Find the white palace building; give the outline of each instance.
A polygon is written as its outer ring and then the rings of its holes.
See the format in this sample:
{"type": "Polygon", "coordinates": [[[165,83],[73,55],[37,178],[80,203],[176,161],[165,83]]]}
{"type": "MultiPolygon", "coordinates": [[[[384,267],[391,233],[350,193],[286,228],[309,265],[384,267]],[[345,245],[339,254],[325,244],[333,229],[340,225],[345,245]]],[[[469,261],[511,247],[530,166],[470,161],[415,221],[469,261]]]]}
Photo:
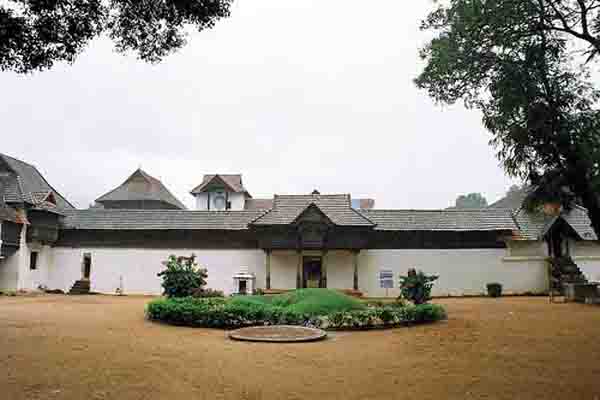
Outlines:
{"type": "Polygon", "coordinates": [[[398,296],[398,276],[413,268],[441,276],[434,287],[434,296],[485,294],[487,283],[501,282],[505,293],[541,293],[549,290],[548,260],[569,257],[588,280],[600,280],[600,245],[584,209],[578,206],[551,214],[526,212],[521,206],[524,194],[503,199],[489,207],[481,209],[423,210],[377,209],[371,199],[353,199],[349,194],[320,194],[275,195],[272,199],[254,199],[243,184],[241,175],[206,175],[201,183],[190,191],[196,200],[196,210],[189,210],[158,180],[138,169],[123,184],[97,199],[97,206],[84,210],[76,209],[48,183],[34,166],[0,153],[0,290],[60,289],[66,292],[77,286],[108,294],[161,294],[161,280],[157,275],[169,255],[196,255],[198,264],[208,270],[208,286],[229,293],[250,292],[253,287],[274,291],[306,287],[324,287],[359,292],[368,297],[398,296]]]}

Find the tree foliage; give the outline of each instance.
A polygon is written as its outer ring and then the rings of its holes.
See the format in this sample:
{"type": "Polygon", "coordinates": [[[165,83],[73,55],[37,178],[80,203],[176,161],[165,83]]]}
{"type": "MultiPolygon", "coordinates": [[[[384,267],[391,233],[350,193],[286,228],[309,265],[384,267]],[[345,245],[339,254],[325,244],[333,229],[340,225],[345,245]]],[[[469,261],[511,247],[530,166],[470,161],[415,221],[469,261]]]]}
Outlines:
{"type": "Polygon", "coordinates": [[[470,193],[466,195],[462,195],[458,196],[455,202],[455,208],[460,209],[479,208],[483,208],[487,207],[488,203],[486,198],[480,193],[470,193]]]}
{"type": "Polygon", "coordinates": [[[105,33],[114,41],[117,50],[121,52],[135,51],[140,59],[154,63],[180,48],[186,43],[185,27],[192,26],[199,31],[211,28],[217,20],[229,16],[231,0],[0,0],[0,70],[11,70],[21,73],[52,68],[55,62],[62,61],[72,63],[93,38],[105,33]]]}
{"type": "Polygon", "coordinates": [[[164,295],[168,297],[185,297],[192,296],[199,291],[203,290],[206,284],[206,280],[208,276],[206,269],[199,268],[195,261],[195,254],[188,257],[171,255],[163,264],[166,268],[162,271],[158,273],[158,277],[162,278],[162,286],[164,290],[164,295]]]}
{"type": "Polygon", "coordinates": [[[598,108],[600,93],[594,86],[588,69],[597,58],[600,47],[600,0],[452,0],[433,11],[423,23],[422,29],[434,31],[436,35],[420,52],[427,65],[416,81],[417,86],[426,90],[437,101],[450,104],[462,99],[467,106],[482,110],[484,126],[492,133],[491,143],[508,174],[526,180],[537,189],[532,192],[531,201],[558,200],[568,205],[575,199],[588,208],[594,229],[600,234],[600,208],[596,194],[600,173],[600,112],[598,108]]]}

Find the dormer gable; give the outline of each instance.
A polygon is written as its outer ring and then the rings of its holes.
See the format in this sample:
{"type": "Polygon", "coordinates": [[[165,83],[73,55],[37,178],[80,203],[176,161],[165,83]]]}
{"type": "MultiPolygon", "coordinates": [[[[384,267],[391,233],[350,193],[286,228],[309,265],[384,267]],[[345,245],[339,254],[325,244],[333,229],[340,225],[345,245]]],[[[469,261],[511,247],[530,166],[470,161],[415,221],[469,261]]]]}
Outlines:
{"type": "Polygon", "coordinates": [[[304,209],[296,218],[292,224],[300,225],[306,223],[314,224],[333,225],[333,222],[316,204],[312,203],[304,209]]]}
{"type": "Polygon", "coordinates": [[[202,183],[196,187],[190,192],[196,199],[196,210],[222,211],[233,210],[245,210],[245,200],[252,197],[243,186],[241,174],[211,174],[209,175],[204,175],[202,183]]]}

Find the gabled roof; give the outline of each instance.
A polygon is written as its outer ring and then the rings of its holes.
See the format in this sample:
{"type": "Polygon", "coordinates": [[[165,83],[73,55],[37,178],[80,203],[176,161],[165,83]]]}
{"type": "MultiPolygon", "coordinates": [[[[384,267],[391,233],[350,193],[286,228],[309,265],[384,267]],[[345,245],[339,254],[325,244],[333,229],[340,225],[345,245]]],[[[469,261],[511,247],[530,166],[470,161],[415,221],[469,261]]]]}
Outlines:
{"type": "Polygon", "coordinates": [[[151,210],[94,209],[90,210],[74,210],[66,212],[66,216],[63,221],[63,229],[100,230],[246,230],[249,223],[263,213],[262,211],[199,211],[177,210],[151,210]]]}
{"type": "Polygon", "coordinates": [[[222,185],[226,187],[232,192],[239,193],[243,193],[250,197],[251,197],[248,191],[244,187],[242,183],[242,174],[210,174],[208,175],[204,175],[203,182],[191,191],[192,195],[198,194],[207,191],[210,185],[216,183],[222,185]]]}
{"type": "Polygon", "coordinates": [[[540,240],[558,220],[563,220],[572,227],[582,240],[598,240],[598,239],[592,227],[586,209],[575,204],[570,210],[564,210],[557,216],[546,215],[543,211],[531,211],[526,209],[524,203],[526,199],[535,189],[532,185],[514,192],[508,195],[489,206],[488,209],[508,208],[512,210],[512,214],[519,230],[517,239],[526,240],[540,240]]]}
{"type": "Polygon", "coordinates": [[[141,201],[154,201],[166,203],[179,209],[186,210],[185,205],[178,200],[164,185],[161,181],[151,176],[139,168],[128,178],[127,178],[123,184],[97,199],[96,202],[101,204],[106,202],[141,201]]]}
{"type": "Polygon", "coordinates": [[[275,195],[274,199],[273,208],[262,216],[254,221],[252,225],[285,225],[292,224],[309,206],[314,206],[336,225],[341,226],[362,226],[371,227],[376,225],[366,217],[351,207],[350,195],[344,194],[326,195],[316,194],[309,195],[275,195]]]}
{"type": "Polygon", "coordinates": [[[392,231],[516,231],[518,228],[513,219],[510,210],[498,209],[463,209],[441,210],[377,210],[361,210],[361,212],[377,225],[375,230],[392,231]]]}
{"type": "Polygon", "coordinates": [[[542,212],[530,212],[522,208],[514,212],[514,217],[519,227],[520,233],[521,240],[538,240],[542,238],[558,220],[562,220],[572,227],[581,240],[599,240],[591,226],[591,222],[585,208],[579,206],[575,206],[569,210],[564,210],[557,216],[551,216],[547,215],[542,212]]]}
{"type": "Polygon", "coordinates": [[[36,167],[22,161],[0,153],[0,167],[4,167],[8,172],[7,176],[3,176],[4,186],[4,199],[6,203],[26,203],[46,209],[51,209],[55,208],[61,210],[74,209],[75,207],[49,184],[36,167]],[[55,204],[45,201],[52,196],[55,204]]]}

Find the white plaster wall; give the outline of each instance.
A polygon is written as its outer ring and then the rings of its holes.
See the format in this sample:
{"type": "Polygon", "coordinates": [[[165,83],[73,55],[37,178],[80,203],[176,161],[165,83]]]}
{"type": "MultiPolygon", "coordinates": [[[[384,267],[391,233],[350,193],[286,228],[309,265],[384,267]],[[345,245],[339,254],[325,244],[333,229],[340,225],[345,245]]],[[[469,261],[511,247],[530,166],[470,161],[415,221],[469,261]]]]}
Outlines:
{"type": "Polygon", "coordinates": [[[335,289],[349,289],[353,288],[354,275],[353,256],[350,251],[338,250],[340,251],[329,251],[326,256],[327,274],[327,287],[335,289]]]}
{"type": "Polygon", "coordinates": [[[587,241],[583,242],[580,241],[576,242],[570,242],[570,248],[571,254],[575,262],[584,274],[588,280],[600,282],[600,242],[594,241],[587,241]]]}
{"type": "Polygon", "coordinates": [[[195,195],[196,201],[196,210],[198,210],[203,211],[209,209],[207,208],[208,202],[208,194],[204,192],[195,195]]]}
{"type": "Polygon", "coordinates": [[[18,260],[19,258],[17,254],[13,254],[0,261],[0,290],[5,291],[12,291],[17,289],[18,281],[18,271],[19,265],[18,260]]]}
{"type": "Polygon", "coordinates": [[[486,290],[486,284],[492,282],[502,283],[505,293],[544,292],[547,288],[546,268],[543,260],[503,261],[507,253],[506,249],[465,249],[437,250],[371,250],[361,252],[359,263],[359,288],[370,297],[384,297],[386,293],[385,289],[380,289],[378,279],[381,268],[394,271],[394,289],[388,290],[387,295],[391,297],[399,295],[398,282],[399,275],[405,275],[409,268],[415,268],[423,271],[428,274],[433,274],[441,276],[435,284],[432,294],[437,296],[454,295],[465,295],[484,294],[486,290]]]}
{"type": "Polygon", "coordinates": [[[48,246],[42,245],[38,243],[29,243],[31,244],[26,244],[19,250],[23,252],[19,272],[19,289],[28,290],[35,290],[42,286],[47,286],[49,272],[52,267],[53,259],[53,249],[48,246]],[[37,268],[34,270],[30,270],[30,260],[32,252],[38,252],[37,268]]]}
{"type": "Polygon", "coordinates": [[[231,293],[233,289],[233,275],[240,271],[241,267],[247,267],[249,271],[257,275],[257,287],[264,287],[264,267],[265,263],[264,254],[261,250],[219,250],[177,249],[170,250],[99,248],[54,248],[54,263],[48,282],[49,287],[68,291],[75,281],[82,278],[82,262],[84,253],[92,254],[91,281],[91,290],[96,292],[114,294],[120,286],[121,276],[125,294],[162,294],[161,279],[156,275],[164,268],[161,262],[167,259],[169,255],[189,255],[193,253],[197,256],[197,261],[200,266],[208,270],[208,282],[207,287],[222,290],[227,294],[231,293]]]}
{"type": "Polygon", "coordinates": [[[548,252],[546,242],[542,241],[509,241],[508,243],[509,255],[512,257],[522,257],[526,256],[539,257],[546,257],[548,252]]]}
{"type": "Polygon", "coordinates": [[[271,254],[271,289],[296,289],[296,277],[298,261],[298,254],[294,251],[273,250],[271,254]]]}
{"type": "MultiPolygon", "coordinates": [[[[245,196],[243,193],[239,193],[229,192],[228,194],[228,198],[231,203],[231,210],[244,210],[245,204],[245,196]]],[[[196,199],[196,210],[204,211],[208,210],[208,193],[204,192],[199,194],[195,195],[196,199]]]]}
{"type": "Polygon", "coordinates": [[[231,210],[244,210],[245,206],[245,195],[242,193],[235,193],[229,192],[228,196],[230,196],[228,198],[231,203],[231,210]]]}

